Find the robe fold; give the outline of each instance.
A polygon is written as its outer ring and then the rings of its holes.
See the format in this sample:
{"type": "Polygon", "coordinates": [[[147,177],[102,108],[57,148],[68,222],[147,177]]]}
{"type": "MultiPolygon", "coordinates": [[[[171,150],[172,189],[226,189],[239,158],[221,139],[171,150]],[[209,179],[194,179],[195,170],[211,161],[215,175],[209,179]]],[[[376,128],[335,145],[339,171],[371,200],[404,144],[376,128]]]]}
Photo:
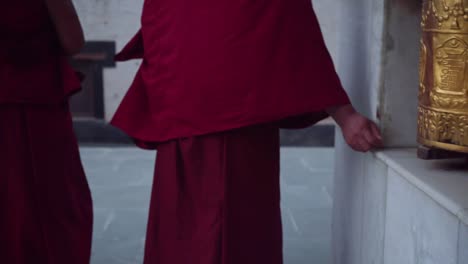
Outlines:
{"type": "Polygon", "coordinates": [[[146,247],[144,264],[283,264],[280,198],[279,158],[279,128],[274,125],[261,125],[196,137],[174,140],[160,144],[158,150],[146,240],[146,247]]]}
{"type": "Polygon", "coordinates": [[[88,264],[90,260],[93,216],[91,195],[81,162],[69,112],[66,104],[56,105],[10,105],[0,104],[0,235],[0,263],[11,264],[88,264]]]}

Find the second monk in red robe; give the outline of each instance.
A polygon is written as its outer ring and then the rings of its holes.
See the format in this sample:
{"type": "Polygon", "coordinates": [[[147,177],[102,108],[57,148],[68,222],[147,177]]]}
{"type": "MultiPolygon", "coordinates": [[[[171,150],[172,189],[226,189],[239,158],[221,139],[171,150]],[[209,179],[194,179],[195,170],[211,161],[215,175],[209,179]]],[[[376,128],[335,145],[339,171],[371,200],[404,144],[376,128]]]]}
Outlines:
{"type": "Polygon", "coordinates": [[[14,0],[1,2],[0,9],[0,264],[88,264],[90,260],[93,218],[93,212],[91,194],[82,165],[68,105],[69,97],[80,89],[80,80],[68,62],[68,56],[79,51],[84,41],[80,24],[72,4],[70,0],[14,0]]]}

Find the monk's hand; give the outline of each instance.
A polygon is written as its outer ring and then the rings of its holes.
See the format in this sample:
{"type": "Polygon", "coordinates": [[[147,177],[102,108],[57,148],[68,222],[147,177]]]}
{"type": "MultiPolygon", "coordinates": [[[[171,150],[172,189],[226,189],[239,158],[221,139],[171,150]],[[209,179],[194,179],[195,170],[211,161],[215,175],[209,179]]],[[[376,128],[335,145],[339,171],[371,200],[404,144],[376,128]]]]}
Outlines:
{"type": "Polygon", "coordinates": [[[345,105],[326,110],[340,127],[346,142],[353,150],[361,152],[367,152],[371,150],[382,146],[382,136],[376,124],[355,110],[352,105],[345,105]]]}

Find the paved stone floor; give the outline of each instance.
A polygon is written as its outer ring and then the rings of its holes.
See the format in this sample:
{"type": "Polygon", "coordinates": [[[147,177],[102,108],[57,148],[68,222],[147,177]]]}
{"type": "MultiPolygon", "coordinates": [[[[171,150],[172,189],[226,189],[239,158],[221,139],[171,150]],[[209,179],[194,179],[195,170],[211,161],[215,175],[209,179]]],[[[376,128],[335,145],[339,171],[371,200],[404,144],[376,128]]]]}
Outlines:
{"type": "MultiPolygon", "coordinates": [[[[141,264],[142,260],[150,192],[151,187],[155,153],[134,148],[109,148],[83,147],[81,151],[83,160],[93,194],[95,206],[95,225],[92,264],[141,264]]],[[[329,259],[330,230],[332,201],[330,193],[333,170],[333,148],[282,148],[282,204],[283,208],[285,264],[327,264],[329,259]]]]}

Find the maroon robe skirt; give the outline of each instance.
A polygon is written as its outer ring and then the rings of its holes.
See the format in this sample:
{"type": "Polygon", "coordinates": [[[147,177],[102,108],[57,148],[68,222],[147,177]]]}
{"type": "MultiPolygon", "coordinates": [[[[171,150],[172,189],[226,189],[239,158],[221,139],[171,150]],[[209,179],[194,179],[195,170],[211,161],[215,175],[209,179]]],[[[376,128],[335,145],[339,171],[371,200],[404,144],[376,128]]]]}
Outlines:
{"type": "Polygon", "coordinates": [[[83,170],[68,108],[65,104],[59,105],[38,105],[2,104],[0,110],[0,263],[11,264],[82,264],[89,263],[91,246],[92,224],[92,204],[90,192],[83,170]]]}
{"type": "Polygon", "coordinates": [[[152,193],[144,264],[282,264],[282,236],[280,202],[279,159],[279,129],[275,126],[256,126],[225,132],[170,141],[158,146],[154,184],[152,193]]]}

